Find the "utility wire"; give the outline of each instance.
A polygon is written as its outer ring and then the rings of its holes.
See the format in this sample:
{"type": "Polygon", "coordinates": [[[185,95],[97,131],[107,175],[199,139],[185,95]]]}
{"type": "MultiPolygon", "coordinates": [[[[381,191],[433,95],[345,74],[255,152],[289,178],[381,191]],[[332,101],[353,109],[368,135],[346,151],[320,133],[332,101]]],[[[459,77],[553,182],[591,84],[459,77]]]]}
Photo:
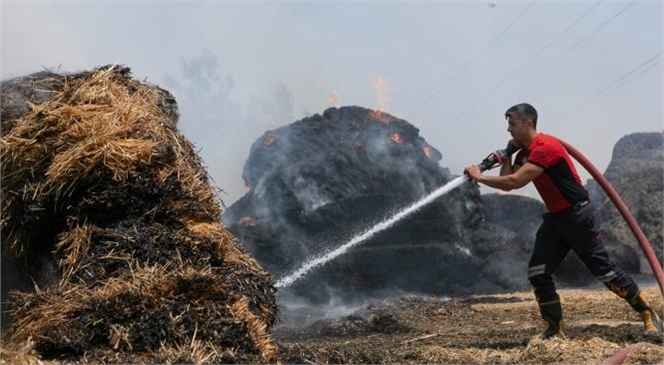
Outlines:
{"type": "MultiPolygon", "coordinates": [[[[473,110],[496,91],[500,88],[515,75],[532,61],[535,57],[548,48],[557,41],[568,31],[577,24],[601,3],[601,0],[579,17],[569,26],[544,47],[538,51],[523,64],[518,67],[506,77],[498,83],[487,93],[469,107],[462,112],[446,126],[449,126],[456,123],[473,110]]],[[[638,0],[634,0],[616,13],[576,44],[565,52],[561,57],[557,58],[554,62],[570,53],[579,47],[607,25],[632,6],[638,0]]],[[[553,64],[552,62],[549,66],[553,64]]]]}
{"type": "Polygon", "coordinates": [[[592,32],[570,49],[564,54],[561,56],[565,56],[570,53],[593,37],[593,36],[618,17],[635,4],[638,0],[633,0],[611,17],[608,19],[592,32]]]}
{"type": "Polygon", "coordinates": [[[516,70],[513,74],[515,74],[522,69],[543,52],[557,42],[570,30],[579,23],[601,4],[605,0],[599,0],[588,9],[582,14],[578,17],[569,25],[555,37],[550,41],[542,48],[535,53],[529,60],[516,70]]]}
{"type": "Polygon", "coordinates": [[[636,3],[637,0],[634,0],[630,3],[629,3],[615,14],[609,18],[582,39],[576,43],[559,56],[535,73],[528,78],[519,83],[514,87],[505,92],[505,94],[510,94],[521,87],[525,84],[533,81],[556,64],[565,57],[581,46],[610,23],[627,10],[636,3]]]}
{"type": "MultiPolygon", "coordinates": [[[[637,72],[641,69],[661,56],[663,52],[661,49],[660,51],[625,74],[603,89],[598,92],[597,95],[598,97],[607,92],[612,91],[622,86],[627,82],[631,81],[634,77],[630,78],[633,74],[637,72]]],[[[650,69],[662,61],[660,58],[659,62],[655,62],[644,70],[642,72],[650,69]]],[[[638,73],[635,77],[640,75],[642,73],[638,73]]]]}
{"type": "Polygon", "coordinates": [[[589,104],[605,94],[610,93],[626,85],[643,74],[647,72],[662,62],[662,58],[660,58],[663,52],[661,49],[660,51],[624,74],[593,95],[587,98],[581,103],[578,104],[573,107],[559,119],[562,120],[567,118],[582,107],[587,107],[589,104]]]}
{"type": "Polygon", "coordinates": [[[651,65],[644,69],[636,75],[627,80],[626,80],[615,87],[611,92],[620,88],[624,86],[636,78],[652,69],[662,63],[662,59],[659,59],[659,60],[651,65]]]}
{"type": "Polygon", "coordinates": [[[459,76],[469,68],[492,46],[507,33],[507,31],[513,27],[518,21],[526,15],[535,4],[535,1],[533,1],[515,18],[495,37],[474,57],[471,61],[467,63],[454,75],[450,78],[437,90],[428,98],[425,101],[421,106],[414,111],[413,117],[425,107],[442,92],[448,88],[459,76]]]}

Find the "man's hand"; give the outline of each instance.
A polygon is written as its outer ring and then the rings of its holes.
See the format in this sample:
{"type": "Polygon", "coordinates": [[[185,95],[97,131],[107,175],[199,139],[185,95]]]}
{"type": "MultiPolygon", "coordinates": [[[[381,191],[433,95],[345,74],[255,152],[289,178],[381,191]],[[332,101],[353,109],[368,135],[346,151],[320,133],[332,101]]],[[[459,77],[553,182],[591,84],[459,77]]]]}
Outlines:
{"type": "Polygon", "coordinates": [[[523,147],[519,142],[513,139],[509,140],[504,151],[509,160],[511,161],[511,157],[513,153],[517,152],[519,150],[523,147]]]}
{"type": "Polygon", "coordinates": [[[510,147],[512,147],[517,150],[523,148],[523,146],[521,146],[521,144],[513,139],[510,139],[507,144],[506,149],[510,150],[510,147]]]}
{"type": "Polygon", "coordinates": [[[467,166],[464,170],[464,174],[465,172],[469,177],[475,181],[480,181],[478,180],[482,178],[482,173],[480,169],[477,165],[473,165],[468,167],[467,166]]]}

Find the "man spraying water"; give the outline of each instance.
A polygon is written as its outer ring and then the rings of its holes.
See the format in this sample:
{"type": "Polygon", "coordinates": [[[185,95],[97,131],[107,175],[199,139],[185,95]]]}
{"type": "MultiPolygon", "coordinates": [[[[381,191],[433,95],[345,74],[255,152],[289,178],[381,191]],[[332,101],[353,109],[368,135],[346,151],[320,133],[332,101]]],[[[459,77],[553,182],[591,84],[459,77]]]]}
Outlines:
{"type": "Polygon", "coordinates": [[[537,233],[535,244],[529,263],[528,278],[532,285],[543,318],[548,326],[540,337],[546,339],[553,337],[564,337],[562,324],[563,316],[562,307],[552,276],[570,250],[576,254],[596,278],[601,281],[613,292],[628,302],[632,308],[640,314],[644,324],[646,337],[660,337],[662,333],[662,323],[633,279],[612,262],[601,239],[598,211],[590,201],[588,195],[566,150],[557,139],[537,131],[537,110],[529,104],[523,103],[509,108],[505,114],[511,139],[506,149],[494,155],[498,163],[502,163],[499,176],[488,176],[483,174],[483,166],[474,165],[466,168],[465,172],[471,179],[490,187],[506,191],[520,188],[532,181],[542,198],[548,210],[537,233]],[[521,148],[513,162],[509,153],[521,148]]]}
{"type": "MultiPolygon", "coordinates": [[[[430,203],[460,186],[469,179],[465,174],[450,181],[446,184],[409,206],[354,237],[350,240],[334,250],[309,260],[292,273],[278,280],[275,286],[281,288],[289,286],[304,276],[312,270],[345,253],[351,248],[369,239],[378,233],[390,227],[430,203]]],[[[501,164],[505,161],[515,152],[519,149],[514,144],[503,150],[499,150],[490,154],[477,167],[482,171],[490,169],[501,164]]]]}

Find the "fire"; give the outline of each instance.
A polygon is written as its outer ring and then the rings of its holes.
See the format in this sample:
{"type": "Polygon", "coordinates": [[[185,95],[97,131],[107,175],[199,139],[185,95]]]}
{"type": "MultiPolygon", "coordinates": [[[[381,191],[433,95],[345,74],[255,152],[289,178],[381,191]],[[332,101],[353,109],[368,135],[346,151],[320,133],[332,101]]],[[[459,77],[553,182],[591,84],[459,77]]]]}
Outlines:
{"type": "Polygon", "coordinates": [[[431,157],[432,149],[429,145],[425,145],[423,148],[423,152],[426,156],[430,158],[431,157]]]}
{"type": "Polygon", "coordinates": [[[353,142],[353,147],[356,149],[358,149],[362,147],[362,141],[358,139],[353,142]]]}
{"type": "Polygon", "coordinates": [[[386,93],[390,90],[389,82],[387,78],[383,76],[378,76],[374,82],[374,90],[376,95],[377,105],[375,109],[386,112],[389,110],[388,107],[389,98],[386,93]]]}
{"type": "Polygon", "coordinates": [[[332,91],[327,97],[327,102],[328,106],[335,107],[339,108],[341,104],[340,95],[340,93],[336,91],[332,91]]]}
{"type": "Polygon", "coordinates": [[[273,144],[274,142],[274,136],[271,134],[267,134],[263,142],[265,144],[263,145],[269,146],[273,144]]]}
{"type": "Polygon", "coordinates": [[[394,133],[391,137],[391,140],[398,144],[402,144],[404,143],[401,137],[398,133],[394,133]]]}
{"type": "Polygon", "coordinates": [[[388,123],[390,119],[389,115],[381,111],[376,109],[372,109],[369,113],[371,119],[376,120],[383,123],[388,123]]]}

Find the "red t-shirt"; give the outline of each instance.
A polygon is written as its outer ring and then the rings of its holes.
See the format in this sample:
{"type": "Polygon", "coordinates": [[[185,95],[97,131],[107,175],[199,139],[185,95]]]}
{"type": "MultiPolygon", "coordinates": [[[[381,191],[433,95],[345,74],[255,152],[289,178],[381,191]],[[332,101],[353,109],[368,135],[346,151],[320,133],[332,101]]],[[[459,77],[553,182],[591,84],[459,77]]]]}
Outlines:
{"type": "Polygon", "coordinates": [[[588,199],[588,193],[581,182],[571,158],[560,142],[553,137],[539,132],[529,147],[520,151],[515,158],[515,164],[522,165],[528,162],[537,165],[544,169],[543,173],[533,180],[534,185],[541,196],[549,212],[558,212],[580,202],[588,199]]]}

